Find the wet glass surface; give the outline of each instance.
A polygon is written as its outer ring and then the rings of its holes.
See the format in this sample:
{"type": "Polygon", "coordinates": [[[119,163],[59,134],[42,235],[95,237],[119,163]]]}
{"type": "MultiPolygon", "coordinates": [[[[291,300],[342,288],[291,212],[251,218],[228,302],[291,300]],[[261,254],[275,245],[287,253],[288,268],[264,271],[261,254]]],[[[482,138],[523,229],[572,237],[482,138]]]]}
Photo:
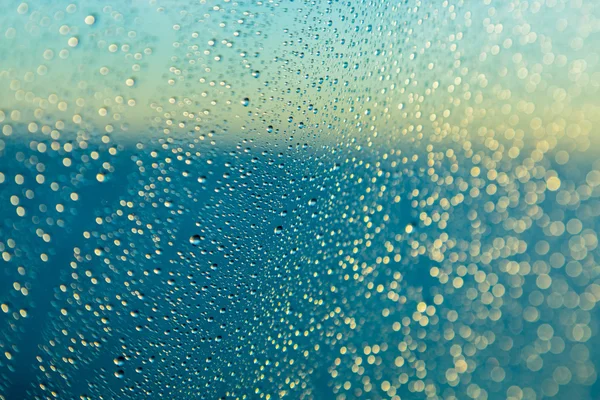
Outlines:
{"type": "Polygon", "coordinates": [[[596,0],[293,1],[169,0],[91,1],[3,0],[0,30],[0,399],[408,399],[483,400],[598,399],[600,260],[600,3],[596,0]]]}

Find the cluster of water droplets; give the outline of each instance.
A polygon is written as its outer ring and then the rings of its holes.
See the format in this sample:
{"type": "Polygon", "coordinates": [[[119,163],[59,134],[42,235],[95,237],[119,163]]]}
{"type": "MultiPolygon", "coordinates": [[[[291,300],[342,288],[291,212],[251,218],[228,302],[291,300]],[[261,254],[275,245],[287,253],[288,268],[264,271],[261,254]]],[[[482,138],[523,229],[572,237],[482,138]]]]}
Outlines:
{"type": "Polygon", "coordinates": [[[596,125],[600,123],[600,4],[593,0],[476,1],[201,1],[155,0],[134,3],[9,1],[0,21],[0,45],[7,56],[0,65],[0,252],[0,399],[104,398],[235,399],[494,399],[595,398],[600,357],[598,346],[600,171],[596,125]]]}

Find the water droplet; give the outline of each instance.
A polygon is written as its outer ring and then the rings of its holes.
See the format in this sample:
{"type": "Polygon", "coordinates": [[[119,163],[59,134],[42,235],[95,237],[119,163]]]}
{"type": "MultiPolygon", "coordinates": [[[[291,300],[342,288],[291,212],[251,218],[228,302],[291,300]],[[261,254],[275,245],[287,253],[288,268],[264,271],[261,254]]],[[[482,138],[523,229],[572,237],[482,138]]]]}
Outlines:
{"type": "Polygon", "coordinates": [[[192,235],[189,240],[192,245],[197,246],[199,245],[201,241],[201,237],[198,235],[192,235]]]}

